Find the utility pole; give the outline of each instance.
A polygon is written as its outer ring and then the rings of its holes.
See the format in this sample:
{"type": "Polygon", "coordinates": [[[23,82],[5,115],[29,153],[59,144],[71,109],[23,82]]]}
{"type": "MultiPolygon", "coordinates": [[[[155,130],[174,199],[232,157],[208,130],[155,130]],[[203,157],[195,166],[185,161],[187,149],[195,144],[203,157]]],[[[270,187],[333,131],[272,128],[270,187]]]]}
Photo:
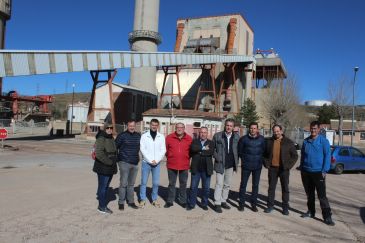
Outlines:
{"type": "Polygon", "coordinates": [[[73,123],[73,115],[74,99],[74,91],[75,85],[73,82],[72,87],[72,97],[71,112],[71,122],[70,126],[71,130],[71,136],[73,133],[73,127],[72,129],[73,123]]]}
{"type": "Polygon", "coordinates": [[[355,84],[357,71],[359,70],[359,67],[354,67],[354,71],[353,88],[353,96],[352,113],[352,123],[351,140],[351,146],[353,146],[354,127],[354,123],[355,109],[355,84]]]}

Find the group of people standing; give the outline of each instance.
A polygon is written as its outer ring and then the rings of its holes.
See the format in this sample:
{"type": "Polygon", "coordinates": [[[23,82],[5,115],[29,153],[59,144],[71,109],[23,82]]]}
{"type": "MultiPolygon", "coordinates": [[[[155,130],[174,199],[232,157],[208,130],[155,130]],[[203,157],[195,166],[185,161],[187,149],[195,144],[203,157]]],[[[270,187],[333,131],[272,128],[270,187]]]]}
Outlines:
{"type": "MultiPolygon", "coordinates": [[[[119,210],[124,210],[125,205],[133,209],[144,208],[147,200],[146,188],[150,173],[152,174],[152,190],[151,197],[153,206],[157,207],[161,206],[158,200],[158,193],[160,178],[160,165],[165,156],[169,183],[164,208],[171,208],[175,202],[190,211],[196,207],[197,203],[198,186],[201,180],[202,190],[202,199],[199,206],[204,210],[208,210],[208,204],[211,176],[216,172],[216,182],[214,192],[214,210],[219,213],[231,208],[228,202],[232,179],[241,164],[241,180],[239,192],[238,211],[245,211],[246,189],[249,178],[252,174],[252,192],[250,200],[251,211],[258,212],[257,208],[260,177],[263,165],[268,169],[268,179],[269,183],[266,213],[271,213],[274,208],[275,192],[278,179],[280,179],[282,191],[282,215],[289,215],[289,178],[290,172],[298,159],[298,154],[293,142],[283,134],[283,128],[277,124],[272,127],[273,137],[266,139],[259,133],[258,124],[254,122],[250,124],[248,134],[241,137],[234,128],[235,123],[233,119],[226,119],[224,126],[224,130],[215,134],[212,140],[208,139],[208,127],[201,127],[197,138],[193,139],[185,132],[185,126],[182,122],[175,125],[175,132],[165,137],[158,131],[159,121],[153,118],[150,122],[150,129],[141,135],[136,130],[136,125],[135,121],[128,122],[126,130],[113,139],[113,128],[111,124],[104,124],[104,131],[99,132],[96,139],[96,157],[93,170],[98,174],[98,183],[97,198],[99,202],[98,211],[105,213],[113,213],[107,206],[107,191],[113,175],[117,173],[117,163],[120,173],[119,198],[118,202],[119,210]],[[139,204],[134,203],[134,186],[138,171],[139,151],[142,155],[141,180],[139,191],[139,204]],[[190,169],[191,183],[188,196],[187,189],[187,184],[190,169]],[[176,197],[176,182],[178,178],[179,182],[178,194],[176,197]]],[[[331,215],[331,209],[326,196],[326,189],[325,178],[330,166],[330,148],[328,140],[319,133],[320,124],[315,121],[310,124],[311,135],[305,139],[301,151],[301,159],[300,166],[302,181],[307,197],[308,212],[304,213],[302,217],[315,217],[315,191],[317,191],[324,221],[327,225],[334,225],[331,215]]]]}

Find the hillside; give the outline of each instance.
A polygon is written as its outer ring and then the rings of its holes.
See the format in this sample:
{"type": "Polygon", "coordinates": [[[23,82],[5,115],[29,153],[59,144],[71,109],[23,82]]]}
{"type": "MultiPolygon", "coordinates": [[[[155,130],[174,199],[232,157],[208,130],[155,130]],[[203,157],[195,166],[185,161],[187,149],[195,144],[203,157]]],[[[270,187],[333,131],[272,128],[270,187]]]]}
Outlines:
{"type": "MultiPolygon", "coordinates": [[[[48,106],[51,111],[55,119],[62,119],[62,120],[66,119],[67,115],[67,105],[72,103],[72,93],[68,93],[64,94],[57,94],[53,95],[54,97],[54,102],[48,106]]],[[[83,92],[85,93],[74,93],[74,103],[82,102],[83,103],[88,103],[91,95],[91,93],[87,92],[83,92]]]]}

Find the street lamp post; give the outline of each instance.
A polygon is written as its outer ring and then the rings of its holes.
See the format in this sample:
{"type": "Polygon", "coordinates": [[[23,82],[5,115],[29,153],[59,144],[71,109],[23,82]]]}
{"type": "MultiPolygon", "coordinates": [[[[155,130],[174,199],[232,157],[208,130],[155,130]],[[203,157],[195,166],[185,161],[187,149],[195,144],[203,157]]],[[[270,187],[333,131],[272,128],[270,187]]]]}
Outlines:
{"type": "Polygon", "coordinates": [[[71,136],[73,133],[73,127],[72,129],[73,123],[73,114],[74,98],[74,92],[75,84],[72,84],[72,97],[71,112],[71,122],[70,126],[71,130],[71,136]]]}
{"type": "Polygon", "coordinates": [[[353,96],[352,113],[352,124],[351,141],[351,146],[353,146],[354,127],[354,123],[355,109],[355,84],[357,71],[359,70],[359,67],[354,67],[354,72],[353,89],[353,96]]]}

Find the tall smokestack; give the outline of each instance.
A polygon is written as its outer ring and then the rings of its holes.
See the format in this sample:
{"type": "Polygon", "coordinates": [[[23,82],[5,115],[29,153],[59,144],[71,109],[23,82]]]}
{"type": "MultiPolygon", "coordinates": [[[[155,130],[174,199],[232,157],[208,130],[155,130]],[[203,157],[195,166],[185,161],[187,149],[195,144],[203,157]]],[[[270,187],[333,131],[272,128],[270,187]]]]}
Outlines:
{"type": "MultiPolygon", "coordinates": [[[[6,21],[10,19],[11,15],[11,0],[0,0],[0,49],[4,49],[5,32],[6,26],[6,21]]],[[[0,95],[2,95],[2,78],[0,78],[0,95]]]]}
{"type": "MultiPolygon", "coordinates": [[[[135,4],[134,23],[133,31],[129,35],[129,41],[131,45],[131,51],[148,52],[157,52],[157,45],[161,43],[161,37],[159,33],[158,34],[159,6],[160,0],[135,0],[135,4]]],[[[130,85],[132,86],[157,95],[156,82],[156,67],[144,67],[142,68],[132,68],[130,76],[130,85]]]]}

